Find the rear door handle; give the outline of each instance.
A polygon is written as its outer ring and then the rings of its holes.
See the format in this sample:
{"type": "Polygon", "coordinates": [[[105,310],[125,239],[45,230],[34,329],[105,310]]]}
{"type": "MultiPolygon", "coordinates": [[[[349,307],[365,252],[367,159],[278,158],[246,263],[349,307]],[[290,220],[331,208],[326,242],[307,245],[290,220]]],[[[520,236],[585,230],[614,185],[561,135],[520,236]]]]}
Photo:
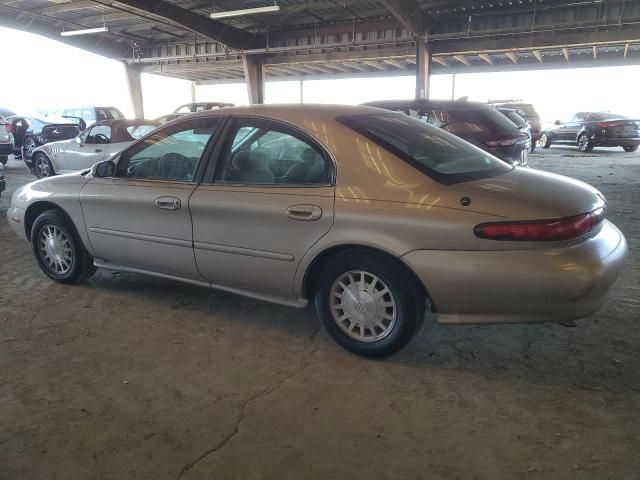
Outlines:
{"type": "Polygon", "coordinates": [[[177,210],[181,208],[181,202],[179,198],[173,197],[159,197],[154,202],[156,207],[161,209],[170,210],[177,210]]]}
{"type": "Polygon", "coordinates": [[[303,221],[314,221],[319,219],[322,215],[322,210],[320,206],[314,205],[293,205],[286,209],[285,214],[290,218],[294,220],[303,221]]]}

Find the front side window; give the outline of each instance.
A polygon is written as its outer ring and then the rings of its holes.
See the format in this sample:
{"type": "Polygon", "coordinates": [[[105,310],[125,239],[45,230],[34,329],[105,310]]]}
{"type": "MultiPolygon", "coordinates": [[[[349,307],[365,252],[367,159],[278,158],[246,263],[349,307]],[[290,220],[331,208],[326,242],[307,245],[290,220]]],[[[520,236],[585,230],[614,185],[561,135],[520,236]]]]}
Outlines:
{"type": "Polygon", "coordinates": [[[490,177],[511,171],[513,167],[484,151],[442,130],[422,121],[405,115],[388,113],[389,114],[373,114],[341,117],[337,120],[371,140],[441,183],[450,184],[490,177]]]}
{"type": "Polygon", "coordinates": [[[328,165],[326,155],[315,143],[286,127],[265,122],[247,120],[249,121],[236,121],[232,128],[229,140],[222,154],[215,180],[222,182],[246,184],[301,185],[316,185],[328,183],[328,165]]]}
{"type": "Polygon", "coordinates": [[[86,138],[85,143],[90,144],[106,144],[110,143],[111,133],[111,127],[107,125],[99,125],[91,128],[87,137],[86,138]]]}
{"type": "Polygon", "coordinates": [[[155,131],[145,139],[122,154],[117,167],[117,176],[130,178],[189,182],[193,181],[197,166],[207,145],[219,123],[221,118],[207,118],[181,122],[155,131]]]}

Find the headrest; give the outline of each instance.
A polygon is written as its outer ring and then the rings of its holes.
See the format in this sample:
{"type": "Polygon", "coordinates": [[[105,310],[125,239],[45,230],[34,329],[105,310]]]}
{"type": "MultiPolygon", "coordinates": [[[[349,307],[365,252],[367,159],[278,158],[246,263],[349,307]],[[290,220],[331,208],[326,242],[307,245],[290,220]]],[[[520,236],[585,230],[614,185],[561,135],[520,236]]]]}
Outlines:
{"type": "Polygon", "coordinates": [[[320,160],[321,158],[317,151],[311,148],[307,148],[302,151],[300,158],[301,160],[302,161],[309,164],[313,164],[320,160]]]}

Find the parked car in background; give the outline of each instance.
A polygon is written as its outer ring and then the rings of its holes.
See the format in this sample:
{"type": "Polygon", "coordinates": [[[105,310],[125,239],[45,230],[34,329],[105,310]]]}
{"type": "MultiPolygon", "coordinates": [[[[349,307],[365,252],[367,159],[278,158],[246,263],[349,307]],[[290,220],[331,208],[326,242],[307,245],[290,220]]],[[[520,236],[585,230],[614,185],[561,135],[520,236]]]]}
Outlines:
{"type": "Polygon", "coordinates": [[[606,112],[577,112],[569,122],[555,121],[555,127],[547,129],[543,132],[539,143],[541,147],[548,148],[553,144],[576,145],[583,152],[587,153],[592,151],[595,146],[613,147],[620,146],[627,152],[635,152],[640,144],[640,120],[628,118],[622,115],[606,112]]]}
{"type": "Polygon", "coordinates": [[[186,114],[170,113],[157,118],[154,121],[158,122],[160,124],[164,124],[181,117],[185,115],[186,114]]]}
{"type": "Polygon", "coordinates": [[[0,116],[0,164],[4,165],[7,163],[9,155],[13,154],[14,143],[14,139],[12,134],[11,123],[7,121],[4,117],[0,116]]]}
{"type": "Polygon", "coordinates": [[[72,119],[79,118],[83,120],[85,124],[83,129],[91,126],[95,123],[104,120],[123,119],[125,118],[121,111],[115,107],[82,106],[84,107],[79,107],[60,109],[53,113],[54,116],[72,119]]]}
{"type": "Polygon", "coordinates": [[[197,113],[163,126],[88,171],[35,181],[14,191],[7,220],[18,236],[31,242],[32,252],[43,273],[56,282],[76,284],[91,276],[97,268],[150,274],[300,308],[313,302],[328,333],[342,346],[362,356],[385,356],[402,349],[417,333],[423,321],[426,298],[442,324],[562,321],[588,316],[602,307],[625,262],[628,247],[622,233],[606,219],[606,199],[594,188],[576,180],[532,169],[516,168],[440,129],[407,115],[364,107],[325,105],[276,106],[264,105],[197,113]]]}
{"type": "Polygon", "coordinates": [[[135,140],[154,130],[160,124],[150,120],[103,120],[86,129],[74,138],[45,144],[34,149],[32,157],[33,173],[39,178],[90,168],[94,164],[113,155],[135,140]]]}
{"type": "Polygon", "coordinates": [[[22,159],[29,168],[33,170],[32,163],[32,154],[34,149],[39,146],[51,142],[73,138],[78,135],[81,130],[80,125],[67,119],[50,117],[34,116],[22,116],[18,115],[6,119],[11,122],[14,139],[14,157],[17,159],[22,159]]]}
{"type": "Polygon", "coordinates": [[[527,134],[521,132],[516,125],[493,107],[484,103],[470,102],[465,100],[447,101],[418,99],[414,100],[386,101],[369,102],[364,105],[401,112],[443,129],[471,143],[507,162],[516,165],[523,165],[527,163],[530,140],[527,134]]]}
{"type": "Polygon", "coordinates": [[[182,114],[195,113],[205,111],[212,110],[225,107],[231,107],[235,105],[231,103],[221,102],[195,102],[182,105],[176,109],[173,113],[178,114],[182,114]]]}
{"type": "MultiPolygon", "coordinates": [[[[497,110],[504,115],[516,125],[521,132],[529,136],[530,140],[532,138],[531,129],[531,125],[524,118],[519,115],[515,109],[506,108],[502,107],[497,107],[497,110]]],[[[532,140],[530,143],[530,152],[534,150],[534,143],[532,140]]]]}
{"type": "Polygon", "coordinates": [[[540,116],[532,104],[522,102],[521,100],[495,100],[489,102],[498,107],[510,108],[515,109],[517,113],[529,123],[531,127],[531,136],[532,144],[531,151],[534,150],[542,133],[542,125],[540,116]]]}

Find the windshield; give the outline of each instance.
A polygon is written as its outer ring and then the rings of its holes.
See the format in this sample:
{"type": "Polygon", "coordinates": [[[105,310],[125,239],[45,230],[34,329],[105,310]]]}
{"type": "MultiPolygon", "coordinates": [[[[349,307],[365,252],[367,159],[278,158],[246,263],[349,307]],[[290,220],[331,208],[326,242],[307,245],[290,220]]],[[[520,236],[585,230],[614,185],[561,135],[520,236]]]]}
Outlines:
{"type": "MultiPolygon", "coordinates": [[[[508,172],[513,169],[509,165],[488,153],[442,130],[417,119],[401,114],[370,114],[337,118],[340,122],[373,141],[392,153],[408,162],[441,183],[450,184],[490,177],[508,172]]],[[[511,122],[505,117],[505,121],[511,122]]]]}
{"type": "Polygon", "coordinates": [[[98,121],[114,119],[121,119],[125,117],[122,114],[117,108],[111,107],[96,107],[96,120],[98,121]]]}

